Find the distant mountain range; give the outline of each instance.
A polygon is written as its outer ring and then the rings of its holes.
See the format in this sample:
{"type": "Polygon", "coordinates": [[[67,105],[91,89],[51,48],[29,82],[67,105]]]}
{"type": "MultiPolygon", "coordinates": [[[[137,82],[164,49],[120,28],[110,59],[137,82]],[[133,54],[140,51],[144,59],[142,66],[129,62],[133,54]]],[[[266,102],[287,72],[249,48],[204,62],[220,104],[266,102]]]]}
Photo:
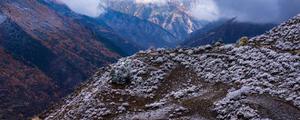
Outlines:
{"type": "Polygon", "coordinates": [[[179,43],[180,43],[179,39],[178,39],[166,30],[158,25],[153,23],[146,20],[143,20],[137,17],[122,13],[114,10],[108,9],[107,9],[105,13],[98,18],[97,19],[101,21],[103,21],[113,29],[118,34],[122,37],[126,39],[131,43],[137,44],[137,45],[142,47],[142,49],[147,49],[151,47],[154,48],[170,48],[174,47],[179,43]]]}
{"type": "Polygon", "coordinates": [[[214,22],[207,25],[201,29],[197,30],[190,34],[188,38],[182,43],[182,46],[189,47],[202,46],[200,45],[212,44],[219,41],[220,42],[227,43],[234,43],[244,36],[249,37],[253,37],[257,35],[259,35],[269,30],[273,27],[277,25],[275,24],[270,24],[242,22],[237,21],[234,19],[230,19],[232,20],[223,20],[214,22]]]}

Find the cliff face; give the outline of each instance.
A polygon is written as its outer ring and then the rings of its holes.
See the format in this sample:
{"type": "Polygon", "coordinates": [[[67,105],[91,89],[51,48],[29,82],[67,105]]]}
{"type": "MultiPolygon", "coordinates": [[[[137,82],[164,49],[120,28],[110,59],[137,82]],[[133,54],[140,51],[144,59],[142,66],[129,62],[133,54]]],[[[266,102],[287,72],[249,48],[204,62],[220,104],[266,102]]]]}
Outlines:
{"type": "Polygon", "coordinates": [[[172,49],[168,50],[164,49],[143,51],[129,57],[120,59],[117,63],[98,71],[90,80],[74,93],[66,98],[64,102],[41,116],[47,120],[66,119],[64,120],[75,119],[246,119],[262,119],[266,118],[278,120],[282,119],[297,120],[300,116],[300,95],[299,91],[300,79],[300,52],[299,54],[300,38],[300,17],[299,15],[273,29],[265,34],[248,40],[240,41],[238,45],[231,44],[227,45],[203,46],[187,49],[172,49]]]}
{"type": "Polygon", "coordinates": [[[111,63],[121,56],[121,50],[116,50],[104,43],[104,41],[109,41],[108,36],[96,36],[93,31],[68,16],[64,16],[54,9],[41,3],[41,1],[31,0],[0,0],[0,34],[1,62],[0,73],[1,99],[0,104],[1,108],[0,115],[0,119],[20,119],[36,114],[36,112],[46,108],[49,103],[71,91],[73,87],[84,80],[94,72],[97,68],[111,63]]]}

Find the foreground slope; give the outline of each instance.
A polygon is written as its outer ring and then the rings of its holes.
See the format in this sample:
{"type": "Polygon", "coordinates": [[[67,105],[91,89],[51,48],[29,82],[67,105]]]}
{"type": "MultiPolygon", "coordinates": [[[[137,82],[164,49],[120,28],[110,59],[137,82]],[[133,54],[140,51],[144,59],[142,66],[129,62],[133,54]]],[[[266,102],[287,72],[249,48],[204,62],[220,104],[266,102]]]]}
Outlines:
{"type": "Polygon", "coordinates": [[[130,57],[124,58],[117,63],[105,68],[100,69],[91,79],[88,83],[84,84],[80,89],[65,99],[62,104],[42,115],[46,120],[67,119],[158,119],[261,119],[266,118],[278,120],[286,119],[291,120],[298,120],[300,117],[300,52],[300,14],[292,19],[284,23],[265,34],[254,38],[248,41],[242,41],[237,45],[225,45],[205,46],[188,49],[158,50],[149,50],[144,52],[140,52],[130,57]]]}

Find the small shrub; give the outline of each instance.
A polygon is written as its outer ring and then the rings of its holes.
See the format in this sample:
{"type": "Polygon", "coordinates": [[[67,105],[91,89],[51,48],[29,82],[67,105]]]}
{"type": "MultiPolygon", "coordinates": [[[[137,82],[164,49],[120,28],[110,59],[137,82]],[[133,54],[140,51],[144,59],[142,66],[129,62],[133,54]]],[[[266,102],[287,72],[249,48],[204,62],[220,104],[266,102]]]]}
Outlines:
{"type": "Polygon", "coordinates": [[[130,72],[130,68],[128,64],[124,63],[123,64],[119,66],[112,70],[111,75],[112,79],[111,80],[113,84],[116,84],[121,85],[128,84],[130,81],[131,77],[130,72]]]}
{"type": "Polygon", "coordinates": [[[241,37],[238,42],[237,45],[240,46],[244,46],[248,45],[249,41],[249,38],[247,37],[241,37]]]}

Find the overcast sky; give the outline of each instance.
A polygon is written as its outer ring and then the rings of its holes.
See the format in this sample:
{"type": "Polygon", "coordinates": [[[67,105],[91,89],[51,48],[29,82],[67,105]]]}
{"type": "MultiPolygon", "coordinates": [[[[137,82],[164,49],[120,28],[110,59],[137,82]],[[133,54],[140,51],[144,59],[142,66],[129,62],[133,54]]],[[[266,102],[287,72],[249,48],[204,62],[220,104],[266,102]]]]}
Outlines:
{"type": "Polygon", "coordinates": [[[222,14],[219,15],[222,17],[232,17],[236,16],[239,20],[244,21],[265,22],[275,22],[277,23],[287,19],[299,13],[300,13],[300,0],[215,0],[216,3],[218,7],[222,14]]]}
{"type": "MultiPolygon", "coordinates": [[[[217,20],[221,18],[228,18],[237,17],[238,20],[243,21],[247,21],[259,23],[268,23],[273,22],[278,23],[291,17],[295,15],[300,12],[300,0],[192,0],[196,1],[190,8],[189,13],[200,20],[205,20],[212,21],[217,20]]],[[[99,4],[105,6],[101,0],[59,0],[69,6],[72,10],[81,14],[87,15],[92,17],[96,17],[106,11],[99,8],[99,4]]],[[[132,0],[139,4],[150,4],[167,5],[169,1],[173,0],[132,0]]]]}

